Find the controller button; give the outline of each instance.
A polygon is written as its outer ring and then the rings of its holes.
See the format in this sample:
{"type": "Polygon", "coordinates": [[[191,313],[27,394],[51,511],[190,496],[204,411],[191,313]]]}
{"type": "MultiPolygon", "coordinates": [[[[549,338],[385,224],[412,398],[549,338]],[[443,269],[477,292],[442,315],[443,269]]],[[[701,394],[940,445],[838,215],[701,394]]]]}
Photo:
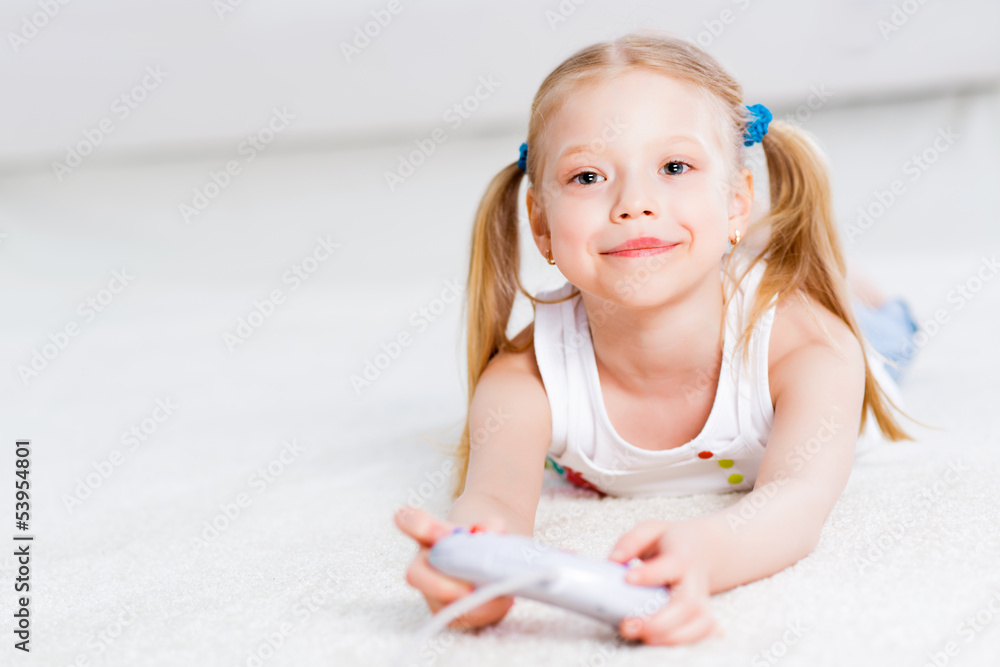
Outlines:
{"type": "Polygon", "coordinates": [[[731,460],[727,459],[723,459],[718,461],[718,465],[723,468],[728,468],[732,467],[735,463],[731,460]]]}
{"type": "Polygon", "coordinates": [[[713,454],[711,451],[703,451],[698,454],[698,458],[704,459],[708,459],[712,458],[713,454]]]}
{"type": "Polygon", "coordinates": [[[729,484],[738,484],[743,481],[743,476],[740,474],[733,474],[728,478],[729,484]]]}

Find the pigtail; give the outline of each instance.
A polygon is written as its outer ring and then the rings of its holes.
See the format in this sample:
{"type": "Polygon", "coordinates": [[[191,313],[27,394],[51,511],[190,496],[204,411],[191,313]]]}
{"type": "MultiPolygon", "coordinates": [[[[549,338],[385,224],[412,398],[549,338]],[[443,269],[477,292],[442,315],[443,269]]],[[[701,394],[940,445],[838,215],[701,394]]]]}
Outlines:
{"type": "MultiPolygon", "coordinates": [[[[862,334],[850,304],[850,294],[846,279],[846,264],[832,208],[827,166],[820,150],[804,131],[786,122],[773,121],[762,141],[767,164],[770,187],[770,211],[757,225],[769,229],[769,241],[748,264],[747,269],[761,259],[766,259],[766,267],[748,320],[750,324],[742,336],[746,339],[774,296],[780,292],[794,294],[801,290],[843,320],[860,341],[862,334]]],[[[870,408],[880,429],[888,439],[895,441],[914,439],[903,430],[890,411],[889,406],[899,410],[875,379],[866,357],[865,362],[865,388],[860,427],[864,429],[870,408]]]]}
{"type": "Polygon", "coordinates": [[[457,460],[457,479],[453,495],[456,499],[464,489],[470,453],[469,410],[478,382],[490,359],[500,351],[523,351],[526,347],[516,349],[505,334],[517,292],[525,293],[519,278],[518,193],[524,172],[514,162],[497,174],[489,184],[476,213],[473,230],[471,258],[466,291],[468,346],[467,357],[468,401],[464,428],[455,453],[457,460]]]}

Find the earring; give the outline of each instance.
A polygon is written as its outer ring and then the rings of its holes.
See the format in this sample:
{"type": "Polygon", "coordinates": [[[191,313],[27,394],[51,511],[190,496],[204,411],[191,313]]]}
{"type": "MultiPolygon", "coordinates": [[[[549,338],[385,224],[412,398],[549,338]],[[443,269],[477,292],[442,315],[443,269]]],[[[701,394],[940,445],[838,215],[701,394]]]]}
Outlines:
{"type": "Polygon", "coordinates": [[[735,246],[739,244],[741,236],[739,230],[737,230],[739,229],[735,230],[735,241],[733,236],[730,236],[729,240],[732,245],[735,246]]]}
{"type": "Polygon", "coordinates": [[[551,250],[546,250],[546,258],[547,262],[551,265],[555,265],[556,263],[552,257],[551,256],[551,250]]]}

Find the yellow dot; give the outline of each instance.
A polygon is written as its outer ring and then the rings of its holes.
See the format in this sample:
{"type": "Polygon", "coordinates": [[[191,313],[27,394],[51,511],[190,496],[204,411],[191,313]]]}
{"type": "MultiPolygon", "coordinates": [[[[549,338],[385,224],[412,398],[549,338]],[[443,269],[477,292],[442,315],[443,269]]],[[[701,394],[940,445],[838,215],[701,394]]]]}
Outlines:
{"type": "Polygon", "coordinates": [[[735,463],[731,460],[727,459],[723,459],[718,461],[718,465],[723,468],[728,468],[732,467],[735,463]]]}
{"type": "Polygon", "coordinates": [[[728,477],[729,483],[734,484],[738,484],[743,481],[743,476],[740,474],[734,474],[728,477]]]}

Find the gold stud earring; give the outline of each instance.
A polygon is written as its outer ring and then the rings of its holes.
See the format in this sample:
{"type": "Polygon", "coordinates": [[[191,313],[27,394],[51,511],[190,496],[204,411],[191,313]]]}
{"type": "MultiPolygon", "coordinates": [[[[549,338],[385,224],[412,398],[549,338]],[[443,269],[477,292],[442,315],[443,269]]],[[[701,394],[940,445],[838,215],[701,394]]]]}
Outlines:
{"type": "Polygon", "coordinates": [[[739,244],[741,238],[739,230],[737,230],[739,229],[735,230],[735,241],[733,236],[730,236],[729,240],[732,245],[735,246],[739,244]]]}
{"type": "Polygon", "coordinates": [[[551,250],[546,250],[546,258],[547,262],[551,265],[555,265],[556,263],[552,257],[551,254],[551,250]]]}

